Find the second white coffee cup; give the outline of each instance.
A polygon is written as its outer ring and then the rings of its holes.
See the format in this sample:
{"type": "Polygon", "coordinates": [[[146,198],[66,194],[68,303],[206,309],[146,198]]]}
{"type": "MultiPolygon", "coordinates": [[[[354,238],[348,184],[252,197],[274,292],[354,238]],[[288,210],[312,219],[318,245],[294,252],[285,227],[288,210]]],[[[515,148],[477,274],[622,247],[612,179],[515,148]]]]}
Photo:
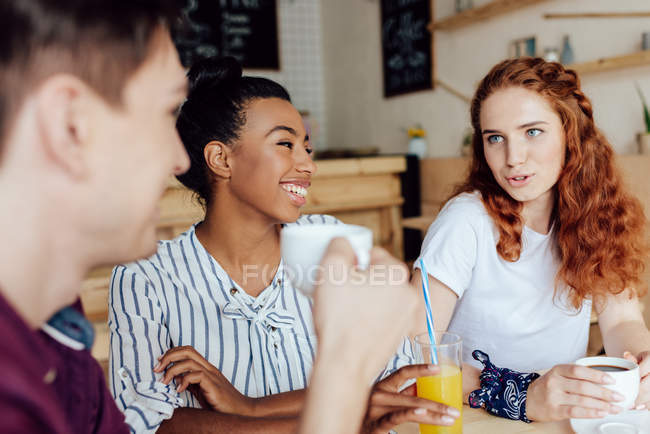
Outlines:
{"type": "Polygon", "coordinates": [[[319,265],[326,250],[332,239],[339,237],[347,238],[356,254],[358,266],[363,269],[368,267],[370,258],[370,251],[372,247],[373,235],[371,230],[362,226],[342,224],[323,224],[321,225],[313,225],[291,226],[283,228],[281,232],[281,253],[284,264],[295,287],[309,296],[313,292],[315,280],[319,271],[319,265]]]}

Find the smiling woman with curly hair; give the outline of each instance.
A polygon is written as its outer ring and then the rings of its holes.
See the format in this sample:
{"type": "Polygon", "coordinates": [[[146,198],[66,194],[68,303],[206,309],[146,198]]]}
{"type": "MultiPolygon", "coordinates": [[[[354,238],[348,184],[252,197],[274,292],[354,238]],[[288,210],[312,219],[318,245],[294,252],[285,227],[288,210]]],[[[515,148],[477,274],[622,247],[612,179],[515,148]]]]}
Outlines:
{"type": "MultiPolygon", "coordinates": [[[[464,374],[465,392],[478,387],[478,365],[469,354],[476,348],[489,353],[493,363],[526,372],[550,370],[532,383],[523,397],[523,420],[555,420],[573,417],[598,417],[621,411],[618,397],[603,386],[610,380],[603,372],[569,365],[586,353],[592,304],[597,312],[607,355],[629,358],[639,362],[642,381],[637,406],[650,405],[650,335],[638,308],[638,299],[645,291],[640,279],[647,250],[644,230],[646,219],[639,201],[626,191],[614,162],[613,148],[594,124],[592,105],[582,91],[576,72],[538,58],[522,58],[500,62],[482,80],[472,101],[473,153],[469,175],[452,196],[428,231],[416,267],[425,263],[437,327],[461,334],[464,340],[466,368],[464,374]]],[[[421,270],[415,271],[414,282],[421,284],[421,270]]]]}

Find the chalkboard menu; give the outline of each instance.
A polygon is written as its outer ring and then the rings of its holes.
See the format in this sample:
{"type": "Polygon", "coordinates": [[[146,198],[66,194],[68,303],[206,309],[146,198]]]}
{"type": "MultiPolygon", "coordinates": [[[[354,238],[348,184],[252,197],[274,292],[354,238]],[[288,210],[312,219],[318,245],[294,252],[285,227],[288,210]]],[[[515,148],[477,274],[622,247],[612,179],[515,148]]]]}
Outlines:
{"type": "Polygon", "coordinates": [[[246,68],[269,69],[279,69],[277,10],[276,0],[187,0],[181,19],[173,29],[174,40],[179,51],[182,63],[187,67],[199,58],[214,56],[233,56],[246,68]]]}
{"type": "Polygon", "coordinates": [[[427,89],[433,89],[432,39],[431,34],[427,27],[431,20],[431,0],[381,0],[381,34],[383,61],[384,93],[386,97],[427,89]]]}

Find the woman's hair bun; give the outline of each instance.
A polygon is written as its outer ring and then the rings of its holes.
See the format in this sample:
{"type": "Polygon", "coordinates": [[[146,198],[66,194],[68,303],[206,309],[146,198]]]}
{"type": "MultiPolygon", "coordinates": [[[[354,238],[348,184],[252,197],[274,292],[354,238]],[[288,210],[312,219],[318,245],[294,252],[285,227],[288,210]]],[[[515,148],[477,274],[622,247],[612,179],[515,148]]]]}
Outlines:
{"type": "Polygon", "coordinates": [[[190,88],[189,91],[190,94],[205,87],[212,87],[224,82],[236,80],[242,77],[242,68],[239,62],[234,57],[209,57],[200,60],[194,63],[187,74],[190,88]]]}

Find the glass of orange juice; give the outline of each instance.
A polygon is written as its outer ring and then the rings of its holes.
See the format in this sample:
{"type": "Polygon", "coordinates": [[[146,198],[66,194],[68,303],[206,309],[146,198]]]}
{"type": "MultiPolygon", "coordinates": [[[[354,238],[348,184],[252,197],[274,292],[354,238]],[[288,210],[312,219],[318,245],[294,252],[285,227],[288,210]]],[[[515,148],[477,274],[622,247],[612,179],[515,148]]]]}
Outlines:
{"type": "MultiPolygon", "coordinates": [[[[452,426],[439,426],[420,424],[420,434],[462,434],[462,407],[463,402],[462,381],[462,341],[459,335],[446,332],[435,332],[435,353],[437,357],[437,363],[441,369],[440,373],[434,376],[420,377],[416,379],[417,396],[445,404],[456,408],[460,411],[461,415],[452,426]]],[[[436,364],[429,335],[425,333],[414,337],[414,351],[416,358],[416,363],[436,364]]]]}

